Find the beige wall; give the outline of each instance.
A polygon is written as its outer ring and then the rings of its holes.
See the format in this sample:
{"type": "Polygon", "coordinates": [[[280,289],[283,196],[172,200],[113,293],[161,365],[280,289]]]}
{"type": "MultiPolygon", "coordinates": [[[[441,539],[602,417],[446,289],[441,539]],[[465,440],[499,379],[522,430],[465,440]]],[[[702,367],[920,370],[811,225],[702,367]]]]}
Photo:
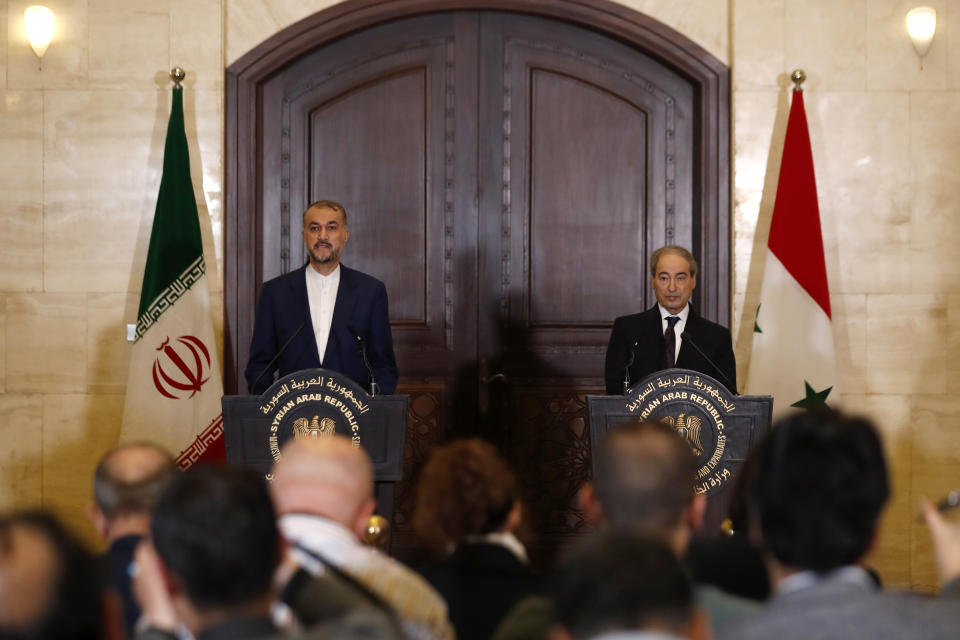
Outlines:
{"type": "MultiPolygon", "coordinates": [[[[769,218],[787,105],[787,73],[798,65],[808,72],[806,103],[816,163],[844,403],[873,415],[883,427],[893,465],[896,497],[887,518],[875,561],[891,584],[929,590],[936,580],[924,528],[915,521],[915,499],[960,486],[960,400],[960,262],[953,249],[960,234],[960,47],[948,47],[951,38],[960,39],[960,1],[934,1],[942,22],[922,71],[902,30],[902,16],[913,3],[891,0],[631,0],[624,3],[684,33],[733,68],[734,325],[742,376],[749,358],[749,318],[759,285],[761,251],[769,218]]],[[[0,507],[41,504],[57,508],[92,538],[83,516],[94,459],[117,438],[130,345],[123,340],[123,324],[132,321],[159,178],[169,101],[168,69],[176,63],[187,68],[186,116],[215,306],[219,303],[222,211],[223,68],[270,35],[333,2],[314,0],[46,0],[58,17],[59,29],[40,70],[22,35],[23,1],[0,2],[0,383],[0,507]]]]}

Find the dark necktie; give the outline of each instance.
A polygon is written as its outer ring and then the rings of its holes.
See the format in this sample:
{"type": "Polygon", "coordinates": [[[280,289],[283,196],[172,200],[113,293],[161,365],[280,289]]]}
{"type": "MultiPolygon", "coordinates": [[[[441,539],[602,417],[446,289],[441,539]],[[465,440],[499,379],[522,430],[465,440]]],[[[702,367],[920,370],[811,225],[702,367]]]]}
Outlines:
{"type": "Polygon", "coordinates": [[[681,318],[677,316],[669,316],[666,318],[668,325],[664,335],[665,349],[667,368],[673,368],[675,365],[676,349],[676,342],[675,325],[681,318]]]}

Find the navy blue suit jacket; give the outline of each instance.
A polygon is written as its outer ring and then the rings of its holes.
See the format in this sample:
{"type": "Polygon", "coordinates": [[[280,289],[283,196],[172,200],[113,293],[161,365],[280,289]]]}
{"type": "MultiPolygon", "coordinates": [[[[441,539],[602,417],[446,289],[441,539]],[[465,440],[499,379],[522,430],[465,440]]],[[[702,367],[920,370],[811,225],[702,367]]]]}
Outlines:
{"type": "Polygon", "coordinates": [[[320,359],[309,308],[305,271],[309,264],[264,283],[261,289],[245,377],[251,394],[262,394],[273,382],[275,369],[281,377],[300,370],[321,367],[342,373],[368,390],[369,377],[357,342],[347,327],[355,328],[364,337],[368,356],[381,393],[393,393],[397,385],[398,376],[389,321],[387,292],[383,283],[375,278],[340,264],[340,279],[328,341],[322,364],[320,359]],[[284,344],[296,332],[298,332],[279,358],[252,388],[253,384],[284,344]]]}
{"type": "MultiPolygon", "coordinates": [[[[605,363],[606,393],[613,395],[621,394],[625,368],[629,358],[630,351],[634,349],[634,360],[630,370],[631,386],[647,376],[666,368],[666,354],[661,315],[656,303],[652,308],[640,313],[616,318],[607,349],[605,363]]],[[[682,342],[675,366],[696,371],[711,376],[726,386],[732,393],[736,393],[736,365],[730,332],[727,328],[700,317],[691,305],[684,332],[690,337],[682,342]],[[691,340],[705,353],[714,364],[706,359],[690,344],[691,340]]]]}

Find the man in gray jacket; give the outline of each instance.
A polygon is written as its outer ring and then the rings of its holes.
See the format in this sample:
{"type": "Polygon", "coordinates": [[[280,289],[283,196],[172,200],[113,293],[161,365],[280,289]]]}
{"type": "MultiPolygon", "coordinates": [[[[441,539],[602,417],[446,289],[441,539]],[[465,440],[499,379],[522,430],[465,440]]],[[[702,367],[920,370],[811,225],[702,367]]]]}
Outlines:
{"type": "Polygon", "coordinates": [[[749,488],[751,504],[759,519],[773,594],[765,610],[720,634],[720,639],[837,640],[854,637],[880,639],[923,638],[928,639],[955,638],[960,627],[960,608],[950,601],[906,593],[883,592],[862,565],[876,541],[881,513],[890,495],[887,468],[879,435],[871,422],[830,411],[796,413],[778,424],[757,452],[756,467],[749,488]]]}

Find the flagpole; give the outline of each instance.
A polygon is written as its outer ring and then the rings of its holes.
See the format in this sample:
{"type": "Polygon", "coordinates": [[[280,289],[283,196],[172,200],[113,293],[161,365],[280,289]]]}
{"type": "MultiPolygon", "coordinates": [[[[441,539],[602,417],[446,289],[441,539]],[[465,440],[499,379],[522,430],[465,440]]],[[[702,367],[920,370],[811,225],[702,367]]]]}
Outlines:
{"type": "Polygon", "coordinates": [[[797,69],[792,72],[790,77],[794,84],[794,91],[803,91],[802,86],[806,79],[806,73],[801,69],[797,69]]]}
{"type": "Polygon", "coordinates": [[[181,83],[185,78],[186,75],[185,70],[178,66],[174,66],[169,73],[169,77],[174,84],[174,89],[181,89],[182,87],[181,83]]]}

